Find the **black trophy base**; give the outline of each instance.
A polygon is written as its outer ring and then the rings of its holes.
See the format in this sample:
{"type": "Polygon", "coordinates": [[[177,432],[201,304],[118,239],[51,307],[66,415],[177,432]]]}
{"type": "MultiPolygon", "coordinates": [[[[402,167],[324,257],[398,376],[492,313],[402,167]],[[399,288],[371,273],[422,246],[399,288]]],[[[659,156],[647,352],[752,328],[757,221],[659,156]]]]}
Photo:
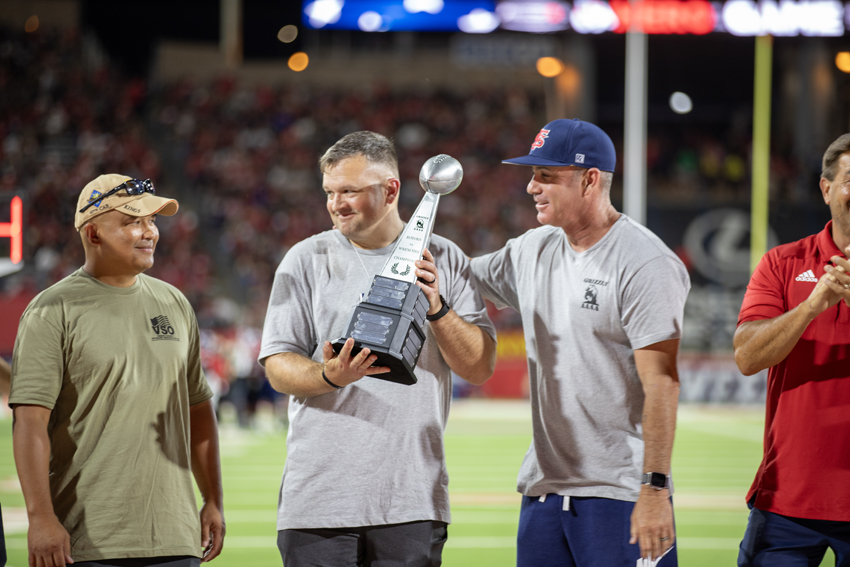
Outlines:
{"type": "Polygon", "coordinates": [[[376,276],[366,299],[354,307],[344,336],[333,342],[334,351],[338,354],[348,338],[354,338],[355,344],[352,350],[352,356],[367,348],[378,357],[373,366],[385,366],[390,368],[390,372],[368,376],[405,385],[414,385],[417,381],[414,373],[425,337],[423,327],[428,307],[428,301],[421,289],[412,283],[376,276]]]}
{"type": "MultiPolygon", "coordinates": [[[[371,354],[375,354],[378,358],[372,366],[377,367],[389,367],[391,372],[376,374],[366,374],[370,377],[406,385],[414,385],[417,381],[414,372],[415,366],[412,367],[407,364],[403,357],[397,357],[396,354],[389,352],[382,352],[379,347],[355,341],[352,351],[352,356],[356,356],[359,352],[365,348],[369,348],[371,354]]],[[[339,353],[347,339],[341,338],[332,343],[335,352],[339,353]]]]}

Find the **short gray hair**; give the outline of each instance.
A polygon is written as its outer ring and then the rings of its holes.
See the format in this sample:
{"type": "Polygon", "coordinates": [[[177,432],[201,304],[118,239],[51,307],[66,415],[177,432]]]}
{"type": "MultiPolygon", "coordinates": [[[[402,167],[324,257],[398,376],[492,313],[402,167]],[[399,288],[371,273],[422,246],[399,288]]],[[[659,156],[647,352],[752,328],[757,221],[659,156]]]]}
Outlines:
{"type": "Polygon", "coordinates": [[[398,158],[392,141],[384,136],[370,131],[358,131],[346,135],[329,148],[319,160],[320,171],[324,173],[330,168],[347,158],[362,155],[371,162],[385,165],[389,167],[397,178],[398,176],[398,158]]]}
{"type": "MultiPolygon", "coordinates": [[[[612,185],[614,174],[610,172],[600,170],[600,187],[603,194],[610,194],[610,192],[612,185]]],[[[583,168],[574,171],[574,178],[576,178],[584,175],[589,169],[583,168]]]]}
{"type": "Polygon", "coordinates": [[[601,182],[602,188],[604,193],[609,194],[611,189],[614,175],[613,172],[601,171],[601,182]]]}
{"type": "Polygon", "coordinates": [[[834,181],[837,171],[837,163],[841,155],[850,152],[850,133],[846,133],[835,140],[827,149],[823,157],[822,166],[822,172],[821,177],[825,178],[830,182],[834,181]]]}

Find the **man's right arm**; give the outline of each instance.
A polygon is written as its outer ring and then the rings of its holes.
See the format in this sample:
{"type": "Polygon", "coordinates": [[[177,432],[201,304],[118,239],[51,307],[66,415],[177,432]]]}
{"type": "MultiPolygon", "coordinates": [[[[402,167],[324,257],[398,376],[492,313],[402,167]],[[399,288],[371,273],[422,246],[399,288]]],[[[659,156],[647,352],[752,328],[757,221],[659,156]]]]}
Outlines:
{"type": "Polygon", "coordinates": [[[47,567],[62,567],[73,562],[70,553],[70,536],[55,514],[50,492],[49,481],[50,442],[48,434],[48,426],[51,410],[40,405],[16,405],[14,409],[13,436],[13,448],[17,471],[25,500],[29,524],[28,538],[29,564],[47,567]]]}
{"type": "Polygon", "coordinates": [[[844,287],[845,282],[850,282],[850,277],[844,272],[844,268],[837,270],[831,266],[826,267],[827,272],[821,277],[808,298],[790,311],[773,318],[743,322],[738,326],[733,339],[735,361],[741,372],[748,376],[780,363],[789,355],[810,323],[819,315],[836,304],[843,298],[850,298],[850,291],[844,287]]]}
{"type": "Polygon", "coordinates": [[[349,337],[338,355],[334,352],[330,342],[325,342],[323,346],[323,364],[299,354],[288,352],[271,355],[265,361],[266,373],[270,383],[275,390],[296,397],[310,397],[328,393],[342,388],[368,375],[390,372],[388,367],[370,367],[378,357],[365,348],[355,356],[350,356],[355,340],[349,337]]]}

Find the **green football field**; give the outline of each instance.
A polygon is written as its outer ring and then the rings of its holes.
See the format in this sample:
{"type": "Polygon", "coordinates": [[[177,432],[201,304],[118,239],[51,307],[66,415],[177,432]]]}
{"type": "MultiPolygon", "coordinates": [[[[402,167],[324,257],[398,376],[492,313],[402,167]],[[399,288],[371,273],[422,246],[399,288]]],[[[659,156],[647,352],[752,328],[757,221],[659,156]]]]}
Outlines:
{"type": "MultiPolygon", "coordinates": [[[[506,567],[514,565],[519,498],[515,490],[516,473],[531,438],[528,402],[462,400],[454,403],[446,435],[446,442],[453,520],[443,558],[447,567],[506,567]]],[[[680,408],[673,462],[675,510],[680,564],[684,567],[734,565],[747,517],[744,496],[760,460],[763,418],[762,408],[703,406],[684,406],[680,408]]],[[[275,543],[275,523],[278,486],[285,457],[285,432],[267,415],[253,432],[237,430],[225,418],[221,435],[227,533],[224,553],[212,564],[220,567],[281,567],[275,543]]],[[[11,420],[0,420],[0,501],[2,505],[10,567],[26,567],[26,514],[13,464],[11,445],[11,420]]],[[[830,555],[823,565],[835,565],[830,555]]]]}

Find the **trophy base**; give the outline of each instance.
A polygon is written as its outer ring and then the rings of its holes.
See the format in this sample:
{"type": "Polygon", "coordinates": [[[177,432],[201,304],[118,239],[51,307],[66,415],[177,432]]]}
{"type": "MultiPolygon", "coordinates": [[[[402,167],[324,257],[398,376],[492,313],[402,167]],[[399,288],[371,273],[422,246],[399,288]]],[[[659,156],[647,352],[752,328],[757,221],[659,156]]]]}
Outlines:
{"type": "MultiPolygon", "coordinates": [[[[400,384],[407,385],[412,385],[416,383],[417,379],[414,373],[415,365],[411,367],[406,362],[403,357],[399,358],[388,350],[375,346],[356,341],[352,350],[352,357],[365,348],[369,348],[371,354],[377,355],[377,359],[373,365],[375,367],[389,367],[391,372],[378,374],[367,374],[368,377],[375,378],[400,384]]],[[[340,338],[332,344],[334,350],[338,355],[347,339],[345,338],[340,338]]]]}
{"type": "Polygon", "coordinates": [[[333,342],[333,349],[338,355],[348,337],[356,341],[351,355],[355,355],[365,348],[378,356],[374,366],[387,366],[391,372],[367,376],[410,386],[417,382],[414,372],[425,338],[423,327],[428,307],[427,299],[419,287],[410,283],[376,276],[369,294],[365,300],[354,307],[344,336],[333,342]]]}

